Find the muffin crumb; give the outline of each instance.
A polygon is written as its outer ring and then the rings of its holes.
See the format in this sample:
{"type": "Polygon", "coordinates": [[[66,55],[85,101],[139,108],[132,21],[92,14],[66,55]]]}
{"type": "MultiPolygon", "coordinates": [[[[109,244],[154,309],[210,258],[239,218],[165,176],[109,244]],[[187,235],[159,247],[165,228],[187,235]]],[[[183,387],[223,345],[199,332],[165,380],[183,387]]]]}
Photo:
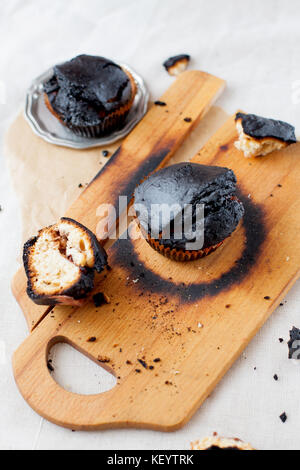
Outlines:
{"type": "Polygon", "coordinates": [[[154,102],[155,105],[158,106],[164,107],[168,105],[165,103],[165,102],[157,100],[157,101],[154,102]]]}
{"type": "Polygon", "coordinates": [[[283,422],[281,423],[285,423],[287,420],[287,415],[285,412],[280,415],[280,420],[283,422]]]}

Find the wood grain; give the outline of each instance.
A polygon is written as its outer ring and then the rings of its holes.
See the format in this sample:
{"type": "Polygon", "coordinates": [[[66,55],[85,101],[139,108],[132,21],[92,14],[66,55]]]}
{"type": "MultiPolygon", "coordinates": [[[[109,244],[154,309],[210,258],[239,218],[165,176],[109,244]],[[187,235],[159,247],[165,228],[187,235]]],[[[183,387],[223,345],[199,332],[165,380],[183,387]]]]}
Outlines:
{"type": "Polygon", "coordinates": [[[15,378],[23,397],[36,412],[50,421],[68,428],[90,430],[108,428],[131,427],[170,431],[180,428],[189,420],[274,310],[299,276],[299,262],[300,196],[297,190],[300,183],[300,143],[266,157],[248,160],[233,146],[237,134],[232,117],[225,125],[194,158],[195,162],[231,167],[235,172],[239,181],[240,195],[246,206],[246,215],[243,223],[221,249],[205,259],[190,263],[177,263],[164,258],[150,248],[144,240],[119,240],[110,248],[109,253],[112,270],[105,279],[100,280],[96,290],[104,292],[109,296],[111,303],[96,309],[92,302],[81,309],[55,308],[53,314],[47,316],[15,353],[13,361],[15,378]],[[119,379],[114,390],[96,396],[84,396],[72,394],[61,389],[51,377],[46,364],[48,351],[56,342],[67,342],[111,372],[119,379]],[[96,343],[88,343],[90,336],[97,337],[96,343]]]}
{"type": "MultiPolygon", "coordinates": [[[[167,163],[186,137],[199,122],[225,88],[225,81],[206,73],[198,71],[187,71],[180,75],[173,84],[160,99],[168,106],[153,106],[144,118],[125,140],[103,169],[97,174],[89,186],[74,203],[65,215],[79,221],[94,232],[100,219],[97,215],[97,208],[102,204],[111,204],[118,208],[119,196],[127,196],[130,200],[136,186],[150,173],[167,163]],[[184,121],[186,117],[191,118],[190,122],[184,121]]],[[[27,279],[22,267],[15,276],[12,282],[12,291],[25,315],[28,325],[31,331],[45,316],[50,310],[33,304],[26,294],[27,279]]]]}

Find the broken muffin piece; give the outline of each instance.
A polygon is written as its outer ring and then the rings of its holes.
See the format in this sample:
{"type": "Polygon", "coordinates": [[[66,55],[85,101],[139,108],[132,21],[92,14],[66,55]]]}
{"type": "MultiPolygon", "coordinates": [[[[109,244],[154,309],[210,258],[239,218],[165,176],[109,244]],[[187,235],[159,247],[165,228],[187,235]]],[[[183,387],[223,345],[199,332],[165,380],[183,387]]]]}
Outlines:
{"type": "Polygon", "coordinates": [[[171,76],[178,76],[178,75],[186,70],[189,64],[190,60],[190,56],[186,54],[182,54],[175,56],[171,57],[164,62],[163,65],[167,71],[171,76]]]}
{"type": "Polygon", "coordinates": [[[191,444],[191,450],[208,451],[218,451],[222,450],[241,451],[252,451],[254,450],[251,445],[244,442],[237,438],[224,438],[216,436],[205,438],[201,441],[197,441],[191,444]]]}
{"type": "Polygon", "coordinates": [[[235,120],[237,129],[239,136],[239,140],[235,143],[236,149],[243,151],[245,157],[251,157],[264,156],[276,150],[280,150],[291,144],[296,143],[295,128],[291,125],[285,122],[277,120],[265,118],[252,114],[237,113],[235,120]]]}
{"type": "Polygon", "coordinates": [[[289,359],[294,359],[299,360],[300,358],[300,330],[294,326],[290,332],[290,340],[288,341],[289,355],[288,354],[289,359]]]}
{"type": "Polygon", "coordinates": [[[40,230],[38,236],[30,239],[24,246],[23,259],[25,270],[28,280],[27,294],[36,304],[53,306],[59,304],[80,306],[84,303],[88,293],[93,289],[95,272],[101,273],[107,265],[107,255],[92,232],[76,221],[66,218],[62,218],[59,223],[40,230]]]}

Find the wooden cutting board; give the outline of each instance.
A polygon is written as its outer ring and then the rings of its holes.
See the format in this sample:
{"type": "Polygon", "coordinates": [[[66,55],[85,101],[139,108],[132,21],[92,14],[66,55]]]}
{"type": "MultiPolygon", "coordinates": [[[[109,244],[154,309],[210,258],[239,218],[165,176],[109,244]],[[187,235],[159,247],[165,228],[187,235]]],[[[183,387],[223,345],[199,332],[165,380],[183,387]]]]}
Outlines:
{"type": "MultiPolygon", "coordinates": [[[[207,258],[191,263],[178,263],[166,259],[151,249],[144,240],[118,240],[109,250],[111,270],[104,279],[99,279],[96,291],[105,292],[111,302],[97,309],[91,301],[82,309],[60,307],[55,309],[40,322],[14,355],[13,364],[16,381],[23,396],[30,406],[46,419],[64,427],[86,430],[127,427],[148,428],[166,431],[176,430],[186,423],[203,402],[286,294],[299,275],[299,261],[300,197],[296,189],[300,183],[300,143],[264,158],[246,159],[233,145],[237,137],[233,117],[225,125],[194,158],[193,162],[230,167],[235,171],[239,182],[239,191],[246,208],[245,218],[233,236],[218,250],[207,258]],[[52,378],[47,368],[47,357],[52,346],[59,342],[67,342],[119,378],[114,389],[101,395],[81,396],[63,390],[52,378]],[[96,337],[96,342],[89,342],[90,337],[96,337]]],[[[71,215],[77,216],[75,204],[71,215]]],[[[83,209],[79,206],[79,216],[83,209]]]]}
{"type": "MultiPolygon", "coordinates": [[[[154,105],[139,124],[123,142],[120,147],[105,166],[95,177],[88,187],[74,203],[65,215],[76,219],[96,233],[96,229],[100,219],[97,209],[102,204],[113,204],[115,208],[119,206],[119,196],[126,196],[130,200],[137,185],[149,174],[158,168],[165,165],[173,155],[184,140],[198,124],[225,88],[225,82],[221,79],[204,72],[196,71],[188,71],[181,74],[172,85],[160,99],[160,103],[166,103],[166,106],[154,105]]],[[[23,267],[15,275],[12,284],[12,290],[24,313],[30,330],[34,329],[50,310],[33,304],[26,294],[26,287],[27,281],[23,267]]],[[[57,148],[58,153],[62,152],[62,148],[57,148]]],[[[84,159],[84,151],[80,151],[84,159]]]]}

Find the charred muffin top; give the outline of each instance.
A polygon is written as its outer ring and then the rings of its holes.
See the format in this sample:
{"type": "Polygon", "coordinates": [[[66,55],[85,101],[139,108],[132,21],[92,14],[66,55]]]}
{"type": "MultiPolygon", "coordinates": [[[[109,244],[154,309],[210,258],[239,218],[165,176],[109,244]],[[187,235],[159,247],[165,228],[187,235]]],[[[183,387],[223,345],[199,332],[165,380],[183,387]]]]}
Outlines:
{"type": "Polygon", "coordinates": [[[171,76],[176,76],[186,70],[189,64],[190,60],[191,59],[189,55],[185,54],[175,56],[171,57],[164,62],[163,65],[167,71],[171,76]]]}
{"type": "Polygon", "coordinates": [[[54,305],[58,304],[75,305],[80,305],[94,286],[94,279],[95,271],[101,273],[107,265],[107,254],[98,241],[94,234],[81,224],[71,219],[62,218],[59,223],[41,230],[37,236],[29,240],[24,246],[23,258],[25,270],[28,280],[28,286],[27,293],[34,302],[40,305],[54,305]]]}
{"type": "Polygon", "coordinates": [[[277,120],[265,118],[252,114],[237,113],[236,118],[236,124],[239,135],[239,141],[235,144],[238,149],[243,151],[246,157],[265,155],[275,150],[279,150],[291,144],[296,143],[295,128],[291,125],[285,122],[277,120]]]}
{"type": "Polygon", "coordinates": [[[85,126],[96,126],[102,123],[103,118],[127,106],[132,100],[135,94],[135,86],[132,77],[118,65],[110,60],[102,57],[85,55],[81,55],[73,59],[60,65],[55,66],[52,78],[44,85],[44,90],[51,106],[64,123],[70,127],[85,126]]]}
{"type": "Polygon", "coordinates": [[[197,441],[191,444],[191,450],[210,451],[218,451],[222,450],[237,451],[252,451],[254,450],[251,445],[244,442],[237,438],[224,438],[216,436],[206,438],[201,441],[197,441]]]}
{"type": "Polygon", "coordinates": [[[202,250],[219,244],[232,234],[244,214],[243,204],[235,197],[236,187],[236,178],[232,170],[226,168],[189,163],[180,163],[161,170],[151,176],[136,189],[134,205],[137,217],[143,232],[147,234],[152,239],[157,239],[162,246],[185,251],[187,244],[193,242],[196,238],[198,229],[204,231],[204,242],[202,250]],[[184,208],[188,205],[192,208],[191,227],[195,237],[190,239],[190,233],[186,234],[184,230],[182,236],[178,239],[174,226],[174,222],[183,224],[184,216],[184,208]],[[204,209],[204,225],[198,226],[194,216],[200,204],[204,209]],[[168,238],[164,238],[164,234],[170,234],[168,238]],[[173,210],[163,210],[169,207],[173,210]]]}

